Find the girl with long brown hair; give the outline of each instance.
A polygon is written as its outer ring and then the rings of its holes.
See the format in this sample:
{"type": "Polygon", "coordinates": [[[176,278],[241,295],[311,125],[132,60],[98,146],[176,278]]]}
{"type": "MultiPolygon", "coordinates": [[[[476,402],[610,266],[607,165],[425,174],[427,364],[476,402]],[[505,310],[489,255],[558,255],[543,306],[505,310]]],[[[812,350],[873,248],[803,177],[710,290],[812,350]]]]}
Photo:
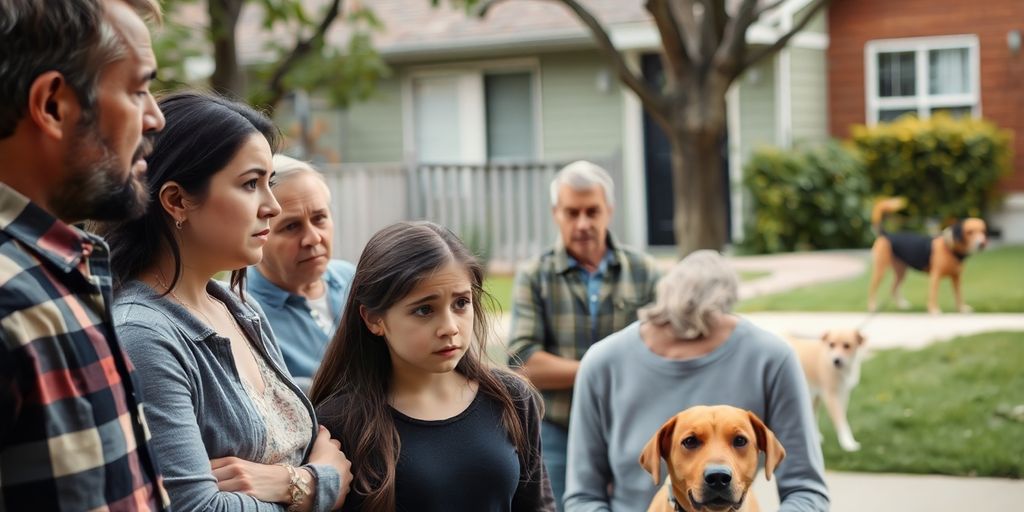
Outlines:
{"type": "Polygon", "coordinates": [[[371,238],[360,257],[341,323],[314,378],[311,394],[319,419],[341,443],[351,459],[354,480],[343,510],[386,511],[554,511],[550,485],[541,459],[539,429],[542,406],[536,391],[511,372],[488,365],[483,358],[487,340],[487,316],[482,304],[482,266],[455,235],[445,228],[428,222],[400,223],[383,228],[371,238]]]}

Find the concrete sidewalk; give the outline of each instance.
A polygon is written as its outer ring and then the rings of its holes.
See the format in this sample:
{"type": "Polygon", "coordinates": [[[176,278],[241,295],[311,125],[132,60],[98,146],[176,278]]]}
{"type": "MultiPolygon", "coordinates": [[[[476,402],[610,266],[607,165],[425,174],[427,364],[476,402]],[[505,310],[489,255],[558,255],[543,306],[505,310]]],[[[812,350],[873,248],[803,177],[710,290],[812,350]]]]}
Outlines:
{"type": "Polygon", "coordinates": [[[1024,314],[960,314],[952,313],[932,316],[926,313],[881,313],[874,315],[856,312],[844,313],[778,312],[757,312],[740,314],[767,330],[781,335],[788,334],[806,338],[817,338],[826,330],[836,328],[860,328],[866,339],[870,350],[893,348],[920,348],[929,344],[958,337],[992,331],[1024,331],[1024,314]]]}
{"type": "MultiPolygon", "coordinates": [[[[959,512],[976,510],[1010,511],[1024,509],[1024,480],[955,477],[931,475],[880,474],[835,472],[828,471],[825,477],[829,488],[832,512],[959,512]]],[[[754,482],[754,491],[762,509],[767,511],[778,510],[778,496],[774,481],[766,481],[762,472],[754,482]]]]}

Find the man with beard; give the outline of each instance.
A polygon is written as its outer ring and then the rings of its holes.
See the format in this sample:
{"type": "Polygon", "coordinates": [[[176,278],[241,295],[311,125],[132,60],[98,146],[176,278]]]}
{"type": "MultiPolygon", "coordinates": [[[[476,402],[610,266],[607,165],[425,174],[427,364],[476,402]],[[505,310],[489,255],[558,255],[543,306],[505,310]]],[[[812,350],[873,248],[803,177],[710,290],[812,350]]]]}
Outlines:
{"type": "Polygon", "coordinates": [[[111,220],[140,215],[146,208],[144,133],[160,131],[165,121],[148,89],[157,67],[144,17],[159,21],[160,13],[155,0],[78,0],[72,1],[0,0],[0,419],[0,510],[163,510],[168,506],[156,465],[148,451],[148,433],[130,362],[125,357],[110,321],[111,283],[107,245],[99,238],[72,225],[88,219],[111,220]]]}
{"type": "Polygon", "coordinates": [[[568,427],[573,386],[580,359],[592,344],[636,321],[638,309],[653,300],[659,274],[651,257],[615,243],[609,231],[614,205],[614,183],[605,170],[591,162],[577,161],[566,166],[555,175],[550,188],[552,214],[562,236],[553,248],[520,268],[514,285],[511,328],[509,340],[510,362],[542,392],[545,402],[545,416],[541,427],[542,453],[560,511],[565,488],[568,427]]]}

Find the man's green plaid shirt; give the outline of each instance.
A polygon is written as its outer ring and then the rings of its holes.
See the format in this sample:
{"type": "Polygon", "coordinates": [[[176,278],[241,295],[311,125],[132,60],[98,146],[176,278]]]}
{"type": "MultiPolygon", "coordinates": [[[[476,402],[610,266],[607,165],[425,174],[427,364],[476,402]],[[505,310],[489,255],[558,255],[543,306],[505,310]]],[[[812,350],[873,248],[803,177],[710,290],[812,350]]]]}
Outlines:
{"type": "MultiPolygon", "coordinates": [[[[654,300],[656,282],[660,276],[653,258],[637,251],[615,245],[609,233],[608,244],[612,257],[600,288],[596,329],[590,315],[586,282],[579,267],[571,264],[566,249],[561,242],[539,257],[524,264],[517,273],[513,294],[514,298],[509,342],[510,366],[521,366],[535,351],[542,350],[564,358],[579,360],[592,344],[625,327],[637,319],[637,310],[654,300]]],[[[545,420],[568,428],[572,389],[542,392],[545,402],[545,420]]]]}

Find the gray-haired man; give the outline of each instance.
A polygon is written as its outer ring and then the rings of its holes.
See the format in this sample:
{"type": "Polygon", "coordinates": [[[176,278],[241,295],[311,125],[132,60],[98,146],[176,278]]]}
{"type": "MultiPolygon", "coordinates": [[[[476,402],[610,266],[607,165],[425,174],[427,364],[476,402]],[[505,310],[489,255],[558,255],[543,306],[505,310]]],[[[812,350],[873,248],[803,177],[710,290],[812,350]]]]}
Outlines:
{"type": "Polygon", "coordinates": [[[553,219],[559,228],[560,238],[553,248],[520,267],[515,282],[509,350],[513,354],[509,363],[520,370],[544,395],[546,409],[542,429],[542,450],[556,499],[560,509],[565,482],[567,435],[573,385],[581,357],[593,343],[623,328],[637,319],[637,310],[653,300],[659,275],[652,257],[615,243],[608,229],[614,209],[614,183],[606,171],[592,162],[578,161],[565,166],[553,179],[550,188],[553,219]]]}

